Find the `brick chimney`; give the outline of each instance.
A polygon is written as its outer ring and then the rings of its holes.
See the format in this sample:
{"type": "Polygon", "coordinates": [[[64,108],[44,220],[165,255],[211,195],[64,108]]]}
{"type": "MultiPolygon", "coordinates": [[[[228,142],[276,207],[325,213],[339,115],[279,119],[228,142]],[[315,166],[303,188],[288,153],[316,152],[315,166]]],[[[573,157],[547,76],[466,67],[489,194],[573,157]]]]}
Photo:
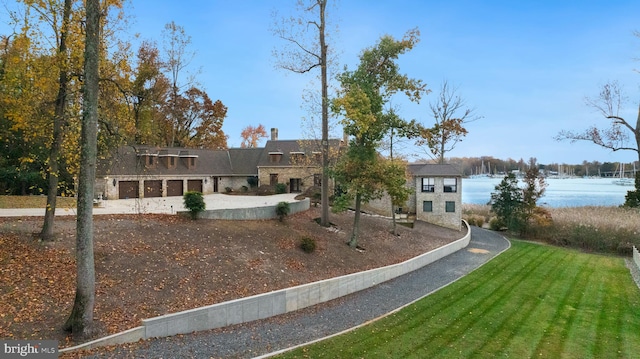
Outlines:
{"type": "Polygon", "coordinates": [[[278,129],[276,128],[271,128],[271,140],[273,141],[277,141],[278,139],[278,129]]]}

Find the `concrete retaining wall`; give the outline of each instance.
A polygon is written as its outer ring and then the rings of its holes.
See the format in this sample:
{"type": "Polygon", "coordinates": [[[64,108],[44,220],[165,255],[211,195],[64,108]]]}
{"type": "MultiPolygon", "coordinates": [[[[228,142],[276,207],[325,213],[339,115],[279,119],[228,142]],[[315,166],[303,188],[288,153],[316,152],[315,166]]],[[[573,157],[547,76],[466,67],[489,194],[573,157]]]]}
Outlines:
{"type": "MultiPolygon", "coordinates": [[[[260,220],[277,218],[276,209],[276,205],[269,205],[260,207],[207,210],[199,213],[198,218],[205,219],[236,220],[260,220]]],[[[310,198],[305,198],[305,199],[293,202],[289,202],[290,210],[289,215],[308,210],[310,207],[310,198]]],[[[179,211],[178,214],[188,216],[190,212],[186,211],[179,211]]]]}
{"type": "Polygon", "coordinates": [[[223,327],[257,320],[293,311],[341,297],[376,285],[420,268],[468,246],[471,238],[470,227],[466,225],[468,229],[464,237],[447,245],[400,263],[356,273],[262,294],[161,316],[142,320],[142,326],[79,346],[60,350],[60,352],[78,350],[119,343],[129,342],[156,337],[163,337],[223,327]]]}
{"type": "Polygon", "coordinates": [[[636,247],[634,245],[633,250],[633,259],[639,270],[640,270],[640,253],[636,247]]]}

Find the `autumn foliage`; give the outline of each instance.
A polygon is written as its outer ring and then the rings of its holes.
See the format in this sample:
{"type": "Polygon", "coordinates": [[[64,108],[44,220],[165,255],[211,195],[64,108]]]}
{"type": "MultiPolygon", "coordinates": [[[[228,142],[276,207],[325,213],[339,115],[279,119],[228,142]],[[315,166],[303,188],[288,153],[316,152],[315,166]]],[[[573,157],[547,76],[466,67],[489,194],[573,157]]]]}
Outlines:
{"type": "Polygon", "coordinates": [[[241,133],[242,140],[241,145],[242,148],[254,148],[258,147],[258,144],[261,138],[265,138],[268,137],[265,129],[263,125],[259,124],[256,128],[250,125],[244,128],[241,133]]]}

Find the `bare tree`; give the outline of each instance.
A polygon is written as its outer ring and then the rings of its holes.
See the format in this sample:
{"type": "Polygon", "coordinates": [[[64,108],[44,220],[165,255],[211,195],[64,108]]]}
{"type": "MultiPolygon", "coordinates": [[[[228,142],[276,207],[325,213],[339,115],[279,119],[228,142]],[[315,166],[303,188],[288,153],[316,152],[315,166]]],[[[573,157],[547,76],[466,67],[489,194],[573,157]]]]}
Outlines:
{"type": "Polygon", "coordinates": [[[329,227],[329,206],[328,202],[329,194],[328,190],[329,180],[328,170],[329,160],[329,143],[328,139],[329,127],[328,77],[327,73],[328,63],[328,46],[326,40],[326,14],[327,0],[299,0],[297,4],[301,12],[301,17],[283,19],[273,27],[275,35],[286,42],[284,49],[279,51],[274,51],[274,55],[278,60],[277,67],[297,73],[303,74],[319,67],[321,74],[321,101],[322,135],[321,143],[322,161],[321,199],[322,207],[320,225],[329,227]]]}
{"type": "Polygon", "coordinates": [[[180,95],[184,88],[192,88],[195,81],[193,77],[188,75],[187,80],[183,83],[180,78],[183,74],[195,56],[195,52],[188,49],[191,42],[191,37],[187,35],[183,27],[173,22],[166,24],[163,33],[163,48],[165,53],[164,66],[168,74],[171,88],[169,94],[168,114],[170,122],[171,139],[167,146],[175,146],[175,139],[181,110],[179,108],[178,103],[180,95]]]}
{"type": "Polygon", "coordinates": [[[430,104],[430,108],[435,120],[433,127],[425,127],[421,129],[419,137],[415,143],[419,146],[426,146],[425,151],[430,157],[440,163],[444,163],[446,153],[452,151],[459,142],[461,142],[468,132],[464,126],[467,123],[482,118],[475,114],[475,109],[467,107],[466,101],[458,94],[458,88],[450,86],[446,80],[442,85],[436,102],[430,104]]]}
{"type": "Polygon", "coordinates": [[[93,245],[93,201],[97,151],[99,62],[100,24],[100,0],[86,0],[86,20],[85,29],[86,33],[84,63],[83,104],[83,115],[81,135],[80,173],[79,177],[77,207],[76,242],[76,257],[77,267],[76,292],[73,309],[62,329],[73,333],[74,337],[81,338],[87,338],[92,335],[93,327],[93,316],[95,297],[95,271],[93,245]]]}
{"type": "Polygon", "coordinates": [[[620,86],[617,81],[611,81],[602,86],[600,93],[596,98],[586,98],[587,104],[597,110],[607,121],[609,127],[603,127],[592,126],[582,132],[578,132],[567,130],[563,130],[556,136],[556,140],[568,140],[572,143],[579,141],[586,141],[591,142],[599,146],[615,151],[624,150],[635,151],[638,155],[640,161],[640,106],[638,110],[638,115],[635,121],[635,125],[631,122],[620,116],[620,111],[627,100],[620,86]],[[634,142],[630,139],[629,131],[634,142]]]}

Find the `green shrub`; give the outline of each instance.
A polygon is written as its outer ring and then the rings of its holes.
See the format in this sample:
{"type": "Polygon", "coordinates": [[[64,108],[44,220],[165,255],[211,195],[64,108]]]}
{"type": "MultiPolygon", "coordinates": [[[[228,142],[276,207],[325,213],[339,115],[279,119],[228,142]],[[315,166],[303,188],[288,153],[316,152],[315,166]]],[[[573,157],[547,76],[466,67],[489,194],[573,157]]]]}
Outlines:
{"type": "Polygon", "coordinates": [[[191,218],[195,220],[200,212],[204,211],[206,206],[204,201],[203,194],[197,191],[188,191],[183,195],[184,204],[185,208],[189,210],[191,218]]]}
{"type": "Polygon", "coordinates": [[[287,189],[286,190],[286,185],[282,183],[277,183],[275,186],[275,193],[277,194],[281,194],[286,193],[287,189]]]}
{"type": "Polygon", "coordinates": [[[225,189],[226,193],[230,193],[234,191],[233,190],[231,187],[225,187],[225,189]]]}
{"type": "Polygon", "coordinates": [[[311,253],[315,251],[316,247],[316,242],[313,238],[307,237],[303,237],[300,244],[300,248],[306,253],[311,253]]]}
{"type": "Polygon", "coordinates": [[[472,226],[483,227],[485,220],[486,219],[482,216],[476,215],[472,215],[467,218],[466,217],[467,222],[472,226]]]}
{"type": "Polygon", "coordinates": [[[241,188],[244,193],[248,192],[248,187],[243,185],[241,188]]]}
{"type": "Polygon", "coordinates": [[[489,227],[491,230],[498,231],[504,230],[506,227],[505,223],[503,221],[496,217],[493,217],[489,222],[489,227]]]}
{"type": "Polygon", "coordinates": [[[276,214],[281,222],[285,220],[284,219],[290,212],[290,207],[288,202],[279,202],[276,206],[276,214]]]}
{"type": "Polygon", "coordinates": [[[259,184],[258,177],[256,176],[249,176],[251,177],[247,177],[247,182],[251,188],[259,187],[258,186],[258,182],[259,184]]]}

